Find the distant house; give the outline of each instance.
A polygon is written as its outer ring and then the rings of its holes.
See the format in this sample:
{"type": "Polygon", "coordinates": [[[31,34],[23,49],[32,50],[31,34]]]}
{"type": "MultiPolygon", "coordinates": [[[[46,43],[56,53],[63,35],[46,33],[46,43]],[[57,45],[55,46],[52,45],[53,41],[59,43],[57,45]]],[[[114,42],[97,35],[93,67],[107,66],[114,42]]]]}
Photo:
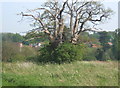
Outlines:
{"type": "Polygon", "coordinates": [[[23,47],[23,43],[17,42],[19,43],[16,43],[18,47],[23,47]]]}
{"type": "Polygon", "coordinates": [[[40,47],[44,44],[42,41],[41,43],[37,43],[29,44],[30,47],[36,47],[34,48],[40,47]]]}
{"type": "Polygon", "coordinates": [[[32,44],[29,44],[29,47],[33,47],[32,44]]]}
{"type": "Polygon", "coordinates": [[[42,44],[40,43],[38,43],[39,48],[42,44]]]}
{"type": "Polygon", "coordinates": [[[107,45],[108,43],[111,47],[113,45],[112,42],[108,42],[107,45]]]}
{"type": "Polygon", "coordinates": [[[91,47],[96,48],[100,48],[101,46],[97,44],[91,44],[91,47]]]}
{"type": "Polygon", "coordinates": [[[37,44],[38,43],[33,43],[35,44],[29,44],[30,47],[38,47],[37,44]]]}
{"type": "MultiPolygon", "coordinates": [[[[102,45],[95,44],[91,44],[91,47],[96,48],[100,48],[101,46],[102,45]]],[[[107,44],[111,46],[113,45],[112,42],[108,42],[107,44]]]]}

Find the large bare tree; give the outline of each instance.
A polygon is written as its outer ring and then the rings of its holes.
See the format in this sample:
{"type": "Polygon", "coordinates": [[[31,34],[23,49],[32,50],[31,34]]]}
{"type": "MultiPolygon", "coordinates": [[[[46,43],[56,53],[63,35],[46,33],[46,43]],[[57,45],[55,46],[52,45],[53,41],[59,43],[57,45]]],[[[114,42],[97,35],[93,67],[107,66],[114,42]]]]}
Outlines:
{"type": "Polygon", "coordinates": [[[111,14],[112,14],[112,10],[110,9],[105,9],[105,7],[99,2],[92,1],[86,2],[79,2],[78,0],[74,1],[76,0],[69,1],[67,0],[64,2],[60,1],[60,2],[56,0],[52,0],[47,2],[40,8],[38,8],[31,10],[30,10],[26,13],[21,12],[21,15],[25,17],[30,17],[34,20],[34,24],[38,27],[38,31],[44,32],[49,38],[51,44],[53,44],[53,46],[56,46],[61,43],[64,42],[64,32],[65,26],[69,28],[71,38],[69,40],[71,43],[76,44],[81,32],[89,31],[93,31],[97,30],[96,25],[97,25],[102,22],[103,22],[107,19],[109,19],[111,14]]]}

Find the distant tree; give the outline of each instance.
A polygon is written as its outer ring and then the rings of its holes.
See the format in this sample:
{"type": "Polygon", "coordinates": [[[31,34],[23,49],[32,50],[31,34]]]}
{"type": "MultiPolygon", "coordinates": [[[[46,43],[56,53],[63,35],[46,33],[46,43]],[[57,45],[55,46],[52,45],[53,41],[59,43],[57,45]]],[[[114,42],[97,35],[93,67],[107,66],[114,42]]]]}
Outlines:
{"type": "Polygon", "coordinates": [[[99,39],[99,35],[98,32],[93,32],[93,34],[89,35],[94,38],[99,39]]]}
{"type": "Polygon", "coordinates": [[[13,42],[3,41],[2,44],[2,61],[11,61],[11,60],[13,57],[14,56],[18,53],[21,53],[19,51],[19,47],[14,43],[13,42]]]}
{"type": "Polygon", "coordinates": [[[6,41],[17,42],[22,42],[24,40],[23,36],[19,35],[21,34],[15,33],[17,34],[11,33],[2,33],[2,41],[6,41]]]}
{"type": "MultiPolygon", "coordinates": [[[[109,32],[104,31],[102,32],[97,33],[99,34],[99,41],[101,44],[102,48],[97,49],[97,56],[96,56],[98,60],[106,60],[106,58],[104,57],[107,51],[108,50],[112,47],[107,43],[110,42],[111,36],[110,37],[109,32]]],[[[108,57],[110,56],[108,55],[107,55],[108,57]]]]}
{"type": "Polygon", "coordinates": [[[24,36],[25,40],[24,39],[23,43],[28,45],[32,43],[36,43],[49,41],[47,36],[45,36],[44,32],[41,32],[31,31],[29,32],[24,36]]]}
{"type": "Polygon", "coordinates": [[[31,47],[25,46],[23,46],[21,51],[20,52],[20,47],[14,42],[7,41],[3,41],[2,44],[2,61],[12,62],[13,61],[26,61],[27,58],[37,55],[37,53],[35,49],[31,47]]]}
{"type": "Polygon", "coordinates": [[[111,37],[108,32],[104,31],[103,32],[99,32],[100,38],[99,36],[99,40],[101,44],[104,51],[105,52],[108,48],[109,50],[110,45],[107,43],[110,42],[111,37]]]}
{"type": "Polygon", "coordinates": [[[118,54],[117,52],[118,56],[118,60],[120,60],[120,29],[118,29],[118,54]]]}
{"type": "Polygon", "coordinates": [[[93,35],[88,33],[88,32],[84,32],[80,34],[82,35],[79,36],[78,42],[81,43],[97,43],[98,41],[98,39],[97,38],[92,36],[93,35]]]}
{"type": "Polygon", "coordinates": [[[112,42],[113,43],[113,47],[112,48],[113,54],[115,57],[115,59],[120,60],[120,54],[119,56],[120,50],[120,29],[116,29],[114,33],[114,38],[112,42]]]}

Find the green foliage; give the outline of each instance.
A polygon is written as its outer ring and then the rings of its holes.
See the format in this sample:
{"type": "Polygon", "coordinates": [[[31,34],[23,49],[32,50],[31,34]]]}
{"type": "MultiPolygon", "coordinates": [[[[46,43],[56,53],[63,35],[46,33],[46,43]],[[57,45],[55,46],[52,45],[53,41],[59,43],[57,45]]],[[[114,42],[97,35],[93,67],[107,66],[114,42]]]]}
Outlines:
{"type": "Polygon", "coordinates": [[[46,62],[44,63],[49,62],[51,61],[51,56],[52,50],[50,46],[51,45],[47,45],[44,47],[40,48],[40,56],[38,58],[40,62],[46,62]]]}
{"type": "Polygon", "coordinates": [[[119,55],[120,51],[120,29],[116,29],[114,33],[114,38],[112,42],[113,42],[113,46],[112,49],[115,59],[120,60],[120,53],[119,55]]]}
{"type": "Polygon", "coordinates": [[[68,41],[70,40],[72,35],[71,34],[71,30],[66,26],[65,25],[63,32],[63,38],[65,39],[62,39],[66,42],[70,42],[68,41]]]}
{"type": "Polygon", "coordinates": [[[117,59],[114,57],[114,54],[111,48],[105,51],[107,52],[104,52],[104,51],[101,47],[100,49],[97,49],[96,54],[95,52],[97,60],[104,61],[113,60],[117,59]]]}
{"type": "Polygon", "coordinates": [[[98,32],[94,32],[94,33],[90,35],[93,39],[94,38],[99,39],[100,36],[98,32]]]}
{"type": "Polygon", "coordinates": [[[102,31],[104,32],[100,32],[98,33],[99,35],[99,42],[100,42],[102,47],[98,49],[97,48],[96,55],[97,60],[101,60],[102,61],[106,60],[113,59],[111,56],[111,50],[112,46],[107,43],[112,41],[112,36],[110,36],[114,33],[110,32],[102,31]]]}
{"type": "Polygon", "coordinates": [[[97,61],[98,60],[103,61],[104,60],[103,57],[104,51],[101,47],[100,49],[97,49],[96,54],[97,61]]]}
{"type": "Polygon", "coordinates": [[[39,56],[40,61],[45,62],[53,62],[58,63],[71,62],[77,60],[82,60],[83,54],[83,47],[79,45],[74,45],[70,43],[64,43],[60,45],[55,49],[53,49],[55,50],[51,49],[51,46],[47,46],[42,48],[41,50],[40,48],[40,58],[39,56]]]}
{"type": "Polygon", "coordinates": [[[21,34],[15,33],[17,34],[9,33],[2,33],[2,41],[6,41],[17,42],[22,42],[24,40],[23,36],[19,35],[21,34]]]}
{"type": "Polygon", "coordinates": [[[57,47],[57,48],[54,53],[53,52],[55,62],[60,62],[58,63],[67,62],[71,62],[77,60],[82,60],[83,54],[83,50],[82,52],[83,49],[81,48],[84,48],[78,45],[74,45],[69,43],[65,43],[61,45],[57,47]]]}
{"type": "Polygon", "coordinates": [[[2,42],[2,60],[5,61],[10,61],[13,57],[14,56],[18,53],[19,53],[19,49],[15,43],[9,42],[2,42]]]}
{"type": "Polygon", "coordinates": [[[43,33],[37,32],[33,30],[33,31],[28,32],[24,37],[25,39],[26,40],[22,42],[27,45],[28,45],[32,43],[46,42],[50,41],[48,40],[48,36],[47,36],[43,33]]]}
{"type": "Polygon", "coordinates": [[[118,53],[117,51],[118,56],[118,60],[120,60],[120,29],[118,29],[118,53]]]}
{"type": "Polygon", "coordinates": [[[11,56],[11,57],[9,60],[8,58],[8,62],[13,62],[22,61],[26,61],[27,56],[26,58],[24,55],[18,53],[15,55],[11,56]]]}
{"type": "Polygon", "coordinates": [[[88,61],[92,61],[97,60],[96,55],[95,57],[96,49],[97,48],[86,47],[84,51],[84,53],[83,60],[88,61]]]}
{"type": "Polygon", "coordinates": [[[103,58],[107,61],[111,60],[115,60],[114,53],[113,55],[112,49],[108,49],[103,55],[103,58]]]}
{"type": "Polygon", "coordinates": [[[99,35],[100,35],[99,39],[102,46],[102,48],[98,49],[96,53],[96,56],[98,60],[118,60],[120,56],[119,55],[119,50],[120,52],[119,44],[120,46],[119,42],[120,36],[119,38],[120,34],[120,29],[116,29],[118,30],[115,30],[115,32],[100,32],[99,35]],[[113,45],[112,46],[108,45],[108,42],[112,42],[113,45]]]}
{"type": "Polygon", "coordinates": [[[103,50],[105,51],[110,48],[110,45],[107,43],[110,42],[111,37],[108,32],[104,31],[103,32],[99,32],[100,38],[99,36],[99,40],[102,46],[103,46],[103,50]]]}
{"type": "Polygon", "coordinates": [[[21,48],[21,52],[20,53],[20,48],[16,43],[10,42],[3,42],[2,47],[2,61],[10,62],[21,61],[26,61],[27,58],[33,56],[37,54],[36,50],[33,49],[33,48],[25,46],[21,48]]]}
{"type": "Polygon", "coordinates": [[[98,36],[97,37],[93,35],[99,35],[97,34],[89,34],[88,32],[84,32],[82,33],[81,33],[80,37],[79,35],[78,43],[85,43],[90,44],[91,43],[95,44],[99,44],[99,42],[97,38],[98,36]]]}

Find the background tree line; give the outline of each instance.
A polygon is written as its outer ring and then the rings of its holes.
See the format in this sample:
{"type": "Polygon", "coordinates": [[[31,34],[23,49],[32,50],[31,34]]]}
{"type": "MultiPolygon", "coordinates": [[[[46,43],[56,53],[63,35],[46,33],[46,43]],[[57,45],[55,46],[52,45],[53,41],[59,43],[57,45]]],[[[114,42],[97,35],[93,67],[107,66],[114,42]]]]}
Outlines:
{"type": "Polygon", "coordinates": [[[46,45],[38,50],[41,50],[39,51],[33,48],[29,47],[28,48],[28,44],[39,42],[43,42],[48,41],[46,37],[46,41],[44,36],[39,37],[41,38],[35,39],[31,39],[30,35],[36,36],[39,34],[31,33],[27,33],[27,34],[23,36],[19,34],[9,33],[4,33],[0,34],[1,36],[2,34],[2,51],[3,61],[24,61],[28,60],[37,61],[41,61],[39,62],[45,61],[45,62],[50,60],[50,56],[55,57],[55,59],[51,58],[51,61],[61,62],[63,60],[63,61],[67,61],[70,62],[66,58],[71,59],[70,61],[79,60],[85,60],[89,61],[94,60],[100,60],[104,61],[109,60],[119,60],[119,55],[118,53],[120,52],[119,43],[120,43],[119,40],[120,29],[118,29],[113,32],[105,32],[107,31],[100,32],[96,32],[92,34],[91,34],[87,32],[82,33],[78,41],[80,47],[72,45],[73,44],[67,43],[67,42],[63,44],[64,45],[58,47],[55,52],[53,52],[52,51],[51,48],[46,45]],[[22,52],[19,51],[19,47],[15,44],[18,42],[22,42],[24,45],[22,52]],[[103,47],[94,48],[90,45],[92,44],[97,44],[102,46],[103,47]],[[114,45],[111,46],[107,43],[110,42],[114,45]],[[38,53],[44,53],[42,56],[38,53]],[[62,59],[56,59],[57,57],[62,59]],[[27,42],[26,44],[26,40],[28,40],[27,42]],[[51,55],[51,51],[53,54],[51,55]],[[63,53],[64,51],[64,55],[63,53]],[[45,48],[46,47],[48,48],[45,48]],[[53,55],[55,56],[52,56],[53,55]]]}

